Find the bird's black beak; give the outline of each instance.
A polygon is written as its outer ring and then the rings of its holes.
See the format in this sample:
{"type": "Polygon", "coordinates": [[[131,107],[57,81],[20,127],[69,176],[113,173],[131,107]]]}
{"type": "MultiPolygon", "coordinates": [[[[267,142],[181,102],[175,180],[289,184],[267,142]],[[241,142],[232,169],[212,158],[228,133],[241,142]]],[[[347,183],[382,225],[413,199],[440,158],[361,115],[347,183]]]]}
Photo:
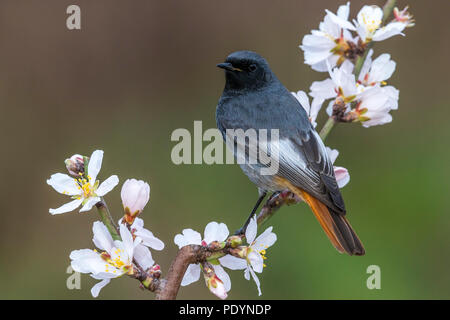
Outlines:
{"type": "Polygon", "coordinates": [[[234,66],[230,63],[224,62],[225,63],[221,63],[217,65],[217,67],[230,71],[234,71],[241,72],[242,70],[238,68],[232,67],[234,66]]]}

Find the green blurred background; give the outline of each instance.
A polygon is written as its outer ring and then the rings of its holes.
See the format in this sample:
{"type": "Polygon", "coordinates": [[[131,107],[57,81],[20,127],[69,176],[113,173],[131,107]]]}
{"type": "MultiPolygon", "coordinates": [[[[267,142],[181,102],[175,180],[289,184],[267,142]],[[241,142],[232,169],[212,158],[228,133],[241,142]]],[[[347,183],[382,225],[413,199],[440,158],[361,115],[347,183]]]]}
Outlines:
{"type": "MultiPolygon", "coordinates": [[[[298,47],[304,35],[317,28],[326,8],[334,11],[345,1],[216,1],[206,0],[184,1],[86,1],[28,1],[2,0],[0,4],[0,59],[1,161],[2,181],[0,185],[2,221],[0,225],[0,298],[90,299],[90,288],[96,281],[82,274],[82,290],[67,290],[66,285],[69,252],[79,248],[92,248],[92,222],[98,219],[95,209],[87,214],[71,213],[52,217],[47,211],[68,201],[45,183],[52,173],[65,171],[63,160],[75,153],[90,155],[96,148],[106,151],[100,180],[117,173],[121,181],[135,177],[151,183],[151,199],[143,215],[147,226],[166,243],[166,249],[153,255],[165,273],[177,250],[172,238],[183,229],[189,227],[202,232],[205,225],[212,220],[225,222],[233,232],[240,226],[256,200],[256,190],[236,165],[173,165],[170,158],[172,131],[177,128],[193,129],[193,120],[202,120],[204,129],[215,127],[215,107],[224,85],[223,72],[214,67],[233,51],[250,48],[267,58],[272,68],[288,89],[307,91],[312,81],[325,79],[326,74],[312,71],[303,61],[303,54],[298,47]],[[80,5],[82,12],[82,31],[66,30],[66,7],[74,3],[80,5]]],[[[261,276],[263,299],[411,299],[450,298],[449,139],[450,100],[449,96],[450,36],[447,19],[450,3],[445,1],[412,1],[400,1],[399,6],[410,5],[417,22],[416,27],[406,30],[407,37],[398,36],[376,44],[375,55],[390,52],[398,67],[390,82],[400,90],[400,107],[391,124],[366,129],[356,124],[342,124],[333,130],[326,144],[341,151],[336,163],[349,169],[352,181],[343,189],[350,220],[364,242],[367,252],[364,257],[351,257],[338,254],[326,238],[305,204],[282,208],[270,222],[279,239],[268,252],[267,267],[261,276]],[[381,290],[368,290],[366,269],[370,264],[381,267],[381,290]]],[[[153,299],[153,294],[139,290],[137,282],[125,277],[114,281],[101,292],[100,298],[127,299],[153,299]]],[[[233,287],[229,297],[233,299],[258,298],[255,283],[244,280],[242,271],[230,271],[233,287]]],[[[214,299],[201,281],[180,290],[179,298],[214,299]]],[[[121,215],[120,185],[105,197],[117,219],[121,215]]],[[[383,5],[383,1],[352,1],[351,13],[354,17],[363,4],[383,5]]]]}

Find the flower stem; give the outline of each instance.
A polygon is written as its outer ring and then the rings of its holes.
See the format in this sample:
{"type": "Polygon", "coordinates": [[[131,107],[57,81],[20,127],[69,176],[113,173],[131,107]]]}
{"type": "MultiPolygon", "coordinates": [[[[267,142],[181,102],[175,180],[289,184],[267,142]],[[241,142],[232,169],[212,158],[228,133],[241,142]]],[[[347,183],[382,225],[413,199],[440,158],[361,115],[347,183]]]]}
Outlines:
{"type": "MultiPolygon", "coordinates": [[[[354,73],[356,80],[359,76],[363,65],[367,57],[368,53],[373,46],[373,40],[367,44],[363,55],[358,57],[356,61],[353,73],[354,73]]],[[[391,14],[396,4],[396,0],[387,0],[383,8],[383,14],[382,25],[384,25],[391,14]]],[[[324,125],[320,132],[320,136],[324,141],[328,135],[331,131],[334,126],[337,122],[331,116],[324,125]]]]}
{"type": "Polygon", "coordinates": [[[324,141],[336,123],[336,122],[332,116],[328,118],[328,119],[321,130],[319,134],[322,140],[324,141]]]}
{"type": "Polygon", "coordinates": [[[121,240],[111,216],[104,201],[101,201],[96,204],[97,208],[102,221],[106,226],[111,235],[114,240],[121,240]]]}
{"type": "Polygon", "coordinates": [[[385,24],[387,20],[390,16],[393,11],[394,8],[396,4],[396,0],[388,0],[383,7],[383,15],[382,24],[385,24]]]}

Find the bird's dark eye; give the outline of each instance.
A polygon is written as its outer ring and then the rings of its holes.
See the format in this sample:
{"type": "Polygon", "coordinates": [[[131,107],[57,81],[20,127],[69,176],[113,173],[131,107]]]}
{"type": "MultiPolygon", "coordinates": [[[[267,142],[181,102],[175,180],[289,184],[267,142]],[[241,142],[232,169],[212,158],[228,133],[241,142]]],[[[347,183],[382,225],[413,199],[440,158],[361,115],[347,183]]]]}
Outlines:
{"type": "Polygon", "coordinates": [[[255,71],[257,68],[258,67],[254,64],[250,64],[252,65],[249,65],[248,70],[251,72],[255,71]]]}

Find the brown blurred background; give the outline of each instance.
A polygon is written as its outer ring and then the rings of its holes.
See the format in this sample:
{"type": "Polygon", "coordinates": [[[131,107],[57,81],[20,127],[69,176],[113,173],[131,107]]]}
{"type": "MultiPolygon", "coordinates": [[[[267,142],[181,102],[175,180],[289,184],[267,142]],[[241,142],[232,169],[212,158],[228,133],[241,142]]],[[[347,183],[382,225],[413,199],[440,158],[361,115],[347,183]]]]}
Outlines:
{"type": "MultiPolygon", "coordinates": [[[[68,201],[45,183],[51,173],[64,172],[63,160],[75,153],[90,155],[96,148],[106,151],[100,180],[117,173],[122,181],[133,177],[150,181],[151,199],[143,215],[147,226],[166,243],[166,251],[153,253],[165,273],[176,250],[172,237],[186,226],[201,231],[210,220],[226,222],[232,232],[240,226],[256,200],[256,190],[236,165],[173,165],[170,159],[170,133],[177,128],[193,129],[193,120],[202,120],[204,128],[215,127],[215,107],[224,85],[224,75],[214,66],[235,50],[250,49],[263,55],[288,89],[307,91],[312,81],[325,79],[326,74],[312,71],[303,61],[303,54],[298,47],[304,35],[317,28],[326,7],[334,12],[343,1],[236,1],[144,1],[66,0],[26,1],[4,0],[0,2],[0,128],[2,181],[0,185],[2,221],[0,225],[0,298],[90,299],[90,288],[96,281],[82,274],[82,290],[67,290],[66,283],[70,250],[93,247],[91,225],[98,218],[94,210],[85,215],[75,212],[53,217],[47,211],[68,201]],[[82,15],[82,31],[69,31],[66,27],[66,9],[69,4],[79,4],[82,15]]],[[[450,298],[450,224],[448,203],[450,174],[449,125],[450,110],[449,87],[450,46],[447,16],[450,8],[449,1],[405,1],[399,0],[400,8],[409,3],[417,21],[416,27],[406,30],[407,37],[398,36],[375,45],[375,56],[387,51],[398,64],[390,83],[400,90],[400,106],[391,124],[365,129],[355,124],[337,126],[326,143],[341,152],[336,164],[349,168],[352,182],[342,190],[351,221],[366,246],[367,255],[363,257],[341,256],[331,247],[306,205],[284,207],[269,223],[278,235],[278,241],[268,252],[267,267],[261,277],[263,299],[407,299],[450,298]],[[381,266],[381,290],[368,290],[366,268],[372,264],[381,266]]],[[[139,290],[136,281],[124,278],[114,281],[101,292],[100,298],[129,299],[152,299],[153,294],[139,290]]],[[[244,281],[242,271],[230,272],[233,283],[230,299],[257,298],[255,283],[244,281]]],[[[181,290],[179,298],[212,299],[202,281],[181,290]]],[[[116,218],[121,214],[120,185],[105,197],[116,218]]],[[[351,1],[352,17],[365,4],[383,5],[384,1],[351,1]]]]}

